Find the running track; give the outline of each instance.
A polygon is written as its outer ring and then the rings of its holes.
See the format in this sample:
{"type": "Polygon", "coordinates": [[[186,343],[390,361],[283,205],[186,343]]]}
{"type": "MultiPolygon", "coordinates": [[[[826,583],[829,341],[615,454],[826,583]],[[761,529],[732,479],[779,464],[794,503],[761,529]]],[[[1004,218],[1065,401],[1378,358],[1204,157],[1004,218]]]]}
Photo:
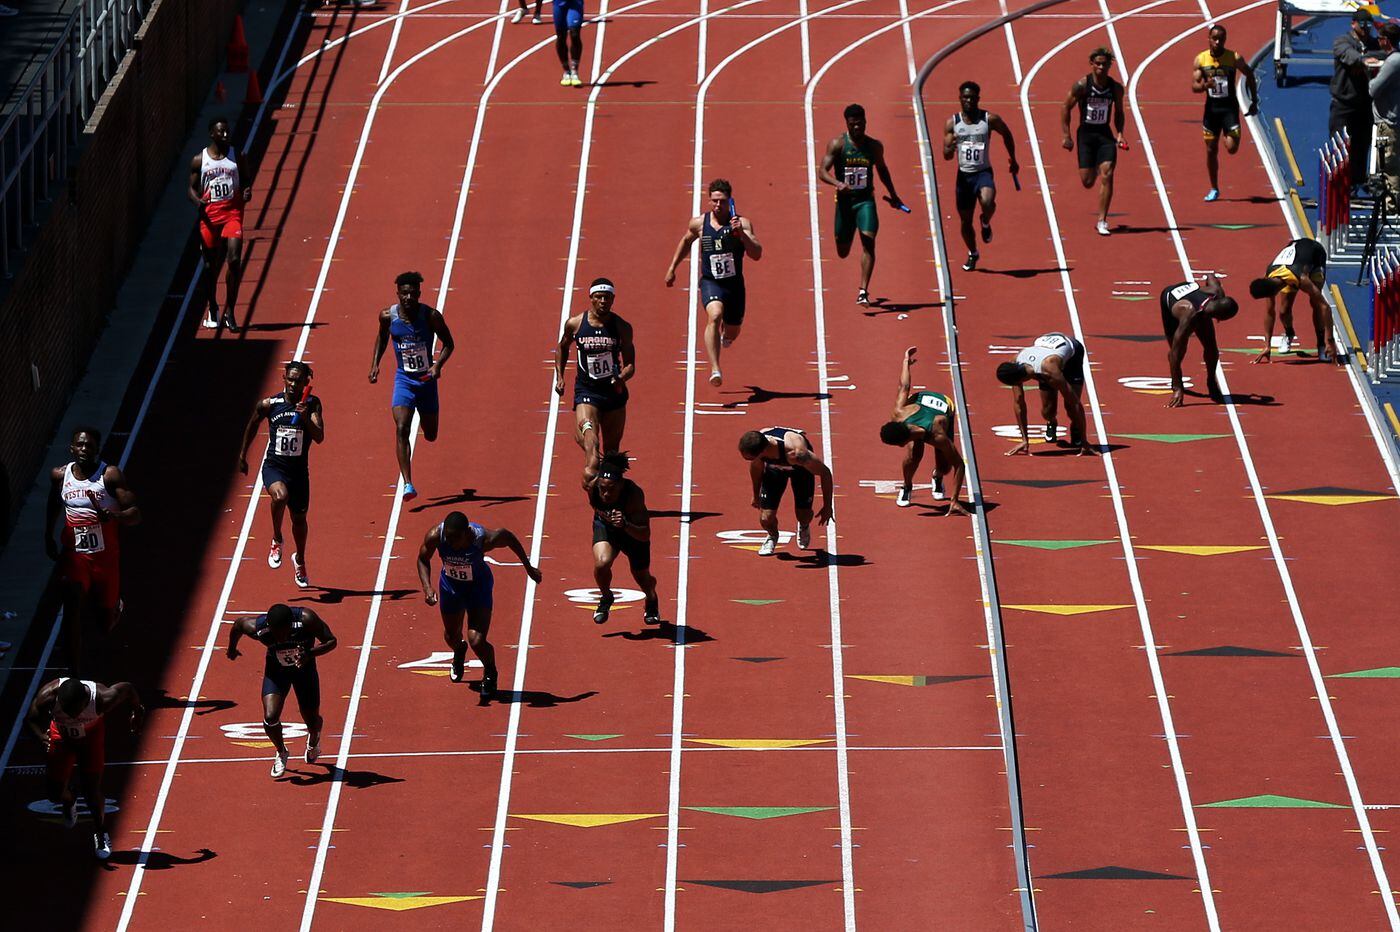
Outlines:
{"type": "MultiPolygon", "coordinates": [[[[4,832],[33,842],[5,873],[9,896],[67,927],[163,927],[192,922],[379,929],[394,923],[537,929],[568,915],[569,926],[1010,928],[1023,920],[974,526],[928,507],[893,509],[897,454],[873,441],[888,412],[904,345],[921,345],[918,381],[938,388],[959,377],[967,394],[1009,656],[1035,906],[1044,927],[1384,927],[1395,923],[1388,729],[1398,705],[1387,676],[1325,677],[1394,667],[1398,644],[1375,609],[1394,599],[1395,488],[1346,374],[1294,358],[1252,368],[1243,353],[1224,354],[1234,404],[1168,411],[1150,378],[1164,375],[1155,301],[1124,300],[1211,268],[1245,282],[1290,233],[1253,145],[1223,165],[1224,202],[1203,206],[1196,101],[1184,89],[1207,15],[1230,16],[1232,46],[1250,52],[1272,27],[1268,6],[1069,1],[976,40],[935,69],[925,97],[940,128],[960,80],[974,78],[1017,137],[1025,191],[1010,191],[998,149],[1002,211],[979,273],[954,271],[962,365],[949,369],[908,89],[920,62],[1002,9],[983,0],[911,6],[892,2],[629,3],[584,33],[593,89],[559,89],[548,29],[505,25],[478,6],[447,0],[405,16],[322,14],[292,36],[285,105],[270,112],[252,225],[245,337],[186,336],[163,375],[129,465],[149,517],[127,566],[140,616],[119,668],[160,702],[137,740],[113,743],[108,776],[118,855],[105,871],[82,859],[82,841],[26,808],[42,791],[28,770],[5,775],[4,832]],[[669,626],[647,630],[630,604],[602,629],[589,623],[590,556],[571,414],[552,397],[549,359],[562,317],[582,306],[578,284],[602,273],[620,283],[618,309],[638,330],[638,363],[626,443],[655,512],[653,553],[669,626]],[[494,636],[508,700],[485,707],[424,663],[442,647],[437,615],[421,603],[412,566],[419,538],[450,506],[520,533],[545,570],[537,588],[515,566],[498,567],[494,636]],[[314,364],[330,440],[316,455],[308,595],[263,563],[269,528],[258,488],[230,470],[244,413],[294,354],[314,364]],[[327,757],[274,785],[259,741],[256,657],[226,661],[224,620],[283,599],[316,605],[343,645],[322,664],[327,757]],[[401,268],[420,268],[459,342],[443,383],[444,436],[415,450],[419,502],[398,505],[385,392],[363,380],[375,313],[401,268]],[[690,294],[662,287],[663,266],[703,180],[729,176],[767,251],[749,275],[752,314],[717,392],[705,382],[690,294]],[[997,352],[1053,328],[1081,333],[1092,354],[1091,429],[1110,455],[1003,459],[1010,404],[992,376],[997,352]],[[912,217],[884,211],[873,309],[854,308],[855,262],[834,259],[827,196],[809,197],[809,158],[852,98],[865,102],[912,217]],[[777,422],[805,427],[837,476],[837,517],[821,557],[757,558],[738,433],[777,422]],[[1092,234],[1092,202],[1058,143],[1058,106],[1092,46],[1110,43],[1134,92],[1109,241],[1092,234]],[[151,528],[193,526],[208,532],[172,548],[151,528]],[[193,466],[180,437],[207,436],[215,454],[193,466]]],[[[1250,307],[1222,330],[1222,346],[1244,350],[1259,316],[1250,307]]],[[[38,760],[27,742],[13,764],[38,760]]]]}

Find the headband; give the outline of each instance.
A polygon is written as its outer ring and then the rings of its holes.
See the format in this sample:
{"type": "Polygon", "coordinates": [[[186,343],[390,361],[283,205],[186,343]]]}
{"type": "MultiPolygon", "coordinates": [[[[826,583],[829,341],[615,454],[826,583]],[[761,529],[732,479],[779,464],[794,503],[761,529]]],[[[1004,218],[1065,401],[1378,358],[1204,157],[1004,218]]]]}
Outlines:
{"type": "Polygon", "coordinates": [[[591,286],[589,290],[590,297],[600,293],[615,294],[615,290],[612,284],[605,283],[599,283],[591,286]]]}
{"type": "Polygon", "coordinates": [[[599,478],[605,478],[611,481],[620,481],[623,477],[625,471],[622,467],[608,465],[600,468],[598,474],[599,478]]]}

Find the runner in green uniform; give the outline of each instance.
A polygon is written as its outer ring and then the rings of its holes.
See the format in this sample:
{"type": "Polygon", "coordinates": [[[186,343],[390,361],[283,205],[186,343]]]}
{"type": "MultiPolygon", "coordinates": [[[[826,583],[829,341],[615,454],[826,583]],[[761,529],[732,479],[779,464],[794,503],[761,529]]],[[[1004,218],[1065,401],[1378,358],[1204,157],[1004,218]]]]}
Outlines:
{"type": "Polygon", "coordinates": [[[836,188],[834,228],[837,252],[841,258],[847,257],[858,231],[862,245],[861,282],[857,297],[857,305],[869,306],[869,284],[875,261],[875,240],[879,225],[872,175],[877,174],[889,193],[884,199],[894,208],[909,211],[896,193],[884,156],[884,148],[881,142],[865,134],[866,117],[864,109],[858,103],[845,107],[844,116],[848,131],[829,142],[818,172],[819,180],[836,188]]]}
{"type": "Polygon", "coordinates": [[[970,515],[959,499],[965,474],[965,464],[954,442],[956,406],[951,396],[929,391],[911,392],[911,368],[915,361],[917,347],[908,347],[904,356],[898,393],[892,419],[880,428],[880,438],[884,444],[906,447],[902,465],[903,483],[897,498],[897,506],[904,507],[911,505],[913,478],[923,456],[925,444],[932,444],[935,454],[935,466],[933,478],[933,496],[936,501],[944,499],[944,476],[951,471],[953,476],[951,494],[947,496],[949,506],[947,514],[970,515]]]}

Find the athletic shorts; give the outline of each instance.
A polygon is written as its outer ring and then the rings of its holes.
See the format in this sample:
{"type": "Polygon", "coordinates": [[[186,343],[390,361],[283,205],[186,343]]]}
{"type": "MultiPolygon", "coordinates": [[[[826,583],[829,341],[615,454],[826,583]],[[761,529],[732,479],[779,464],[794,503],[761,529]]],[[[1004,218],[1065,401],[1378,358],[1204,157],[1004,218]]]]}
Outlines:
{"type": "Polygon", "coordinates": [[[815,475],[804,469],[781,470],[765,467],[760,482],[759,499],[760,507],[764,509],[777,509],[785,490],[791,484],[795,510],[811,510],[815,492],[815,475]]]}
{"type": "Polygon", "coordinates": [[[1212,140],[1223,134],[1239,138],[1241,115],[1238,103],[1227,102],[1223,104],[1208,101],[1205,105],[1203,116],[1203,135],[1205,139],[1212,140]]]}
{"type": "Polygon", "coordinates": [[[430,379],[424,382],[400,372],[395,375],[394,385],[391,402],[391,408],[406,407],[415,409],[419,414],[436,414],[439,409],[438,381],[430,379]]]}
{"type": "Polygon", "coordinates": [[[270,489],[271,485],[277,482],[283,482],[287,489],[287,506],[294,514],[303,515],[309,510],[310,487],[309,473],[283,469],[277,465],[265,461],[262,467],[261,474],[264,487],[270,489]]]}
{"type": "Polygon", "coordinates": [[[1086,350],[1081,341],[1071,338],[1074,350],[1070,358],[1065,362],[1063,371],[1066,381],[1073,386],[1081,386],[1085,384],[1084,371],[1086,360],[1086,350]]]}
{"type": "Polygon", "coordinates": [[[879,221],[876,203],[873,199],[850,202],[838,196],[836,200],[834,229],[836,241],[840,243],[848,243],[853,240],[858,230],[864,236],[873,237],[878,233],[879,221]]]}
{"type": "Polygon", "coordinates": [[[1178,325],[1178,320],[1172,312],[1172,308],[1179,299],[1174,299],[1172,295],[1173,287],[1162,290],[1159,300],[1161,319],[1165,337],[1169,343],[1174,339],[1178,325]]]}
{"type": "Polygon", "coordinates": [[[55,722],[51,722],[48,733],[50,741],[46,759],[47,774],[48,778],[62,785],[67,785],[76,764],[84,774],[97,775],[102,773],[105,763],[105,724],[101,718],[88,729],[85,739],[65,739],[55,722]]]}
{"type": "Polygon", "coordinates": [[[270,654],[265,660],[264,677],[261,694],[265,696],[274,694],[285,697],[289,691],[293,691],[300,709],[307,711],[319,709],[320,703],[320,691],[319,674],[314,658],[306,658],[301,667],[292,667],[281,664],[270,654]]]}
{"type": "Polygon", "coordinates": [[[624,385],[622,392],[615,392],[598,390],[576,382],[573,397],[573,406],[576,410],[580,405],[590,405],[594,407],[600,412],[609,412],[621,409],[626,406],[629,397],[624,385]]]}
{"type": "Polygon", "coordinates": [[[742,325],[746,311],[746,291],[741,278],[736,285],[730,286],[710,279],[700,278],[701,303],[706,306],[715,301],[722,302],[722,321],[726,324],[734,326],[742,325]]]}
{"type": "Polygon", "coordinates": [[[219,240],[241,239],[243,235],[243,209],[241,205],[231,201],[207,204],[200,213],[198,225],[202,243],[206,249],[213,249],[219,240]]]}
{"type": "Polygon", "coordinates": [[[1115,137],[1105,132],[1085,130],[1082,126],[1077,133],[1076,147],[1078,155],[1078,164],[1081,170],[1094,169],[1102,163],[1116,163],[1118,153],[1115,137]]]}
{"type": "Polygon", "coordinates": [[[469,583],[450,580],[440,573],[438,590],[440,614],[445,617],[493,607],[494,578],[488,569],[481,577],[469,583]]]}
{"type": "Polygon", "coordinates": [[[958,172],[955,185],[955,195],[956,205],[959,210],[968,210],[977,203],[979,191],[984,188],[988,188],[995,192],[996,188],[992,170],[988,168],[975,172],[958,172]]]}
{"type": "Polygon", "coordinates": [[[119,551],[113,547],[96,553],[78,553],[68,549],[63,553],[60,565],[60,581],[76,585],[108,611],[115,611],[120,600],[120,572],[119,551]]]}
{"type": "Polygon", "coordinates": [[[615,551],[626,556],[632,569],[637,572],[648,569],[651,561],[650,540],[638,540],[624,529],[612,527],[595,514],[593,521],[593,544],[606,542],[611,545],[615,551]]]}
{"type": "Polygon", "coordinates": [[[565,31],[574,31],[580,29],[584,18],[584,7],[583,0],[553,0],[553,20],[556,32],[565,31]]]}

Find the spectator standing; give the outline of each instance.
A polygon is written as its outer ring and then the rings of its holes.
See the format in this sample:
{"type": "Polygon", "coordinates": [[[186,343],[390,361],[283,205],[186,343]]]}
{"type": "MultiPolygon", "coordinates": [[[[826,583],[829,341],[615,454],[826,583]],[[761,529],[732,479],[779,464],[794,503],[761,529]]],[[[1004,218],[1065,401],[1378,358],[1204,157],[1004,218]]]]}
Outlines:
{"type": "Polygon", "coordinates": [[[1330,84],[1331,102],[1329,114],[1329,136],[1346,129],[1351,139],[1351,181],[1354,186],[1363,184],[1367,176],[1372,129],[1372,111],[1367,66],[1376,62],[1367,54],[1375,49],[1371,28],[1374,16],[1366,9],[1357,9],[1353,14],[1351,28],[1336,39],[1333,44],[1334,74],[1330,84]]]}
{"type": "Polygon", "coordinates": [[[1391,209],[1395,208],[1400,200],[1400,155],[1397,151],[1396,125],[1400,115],[1400,56],[1394,53],[1400,45],[1400,24],[1388,22],[1378,29],[1381,50],[1386,55],[1376,76],[1369,80],[1368,89],[1372,99],[1374,120],[1382,158],[1381,171],[1385,177],[1386,193],[1391,209]]]}

